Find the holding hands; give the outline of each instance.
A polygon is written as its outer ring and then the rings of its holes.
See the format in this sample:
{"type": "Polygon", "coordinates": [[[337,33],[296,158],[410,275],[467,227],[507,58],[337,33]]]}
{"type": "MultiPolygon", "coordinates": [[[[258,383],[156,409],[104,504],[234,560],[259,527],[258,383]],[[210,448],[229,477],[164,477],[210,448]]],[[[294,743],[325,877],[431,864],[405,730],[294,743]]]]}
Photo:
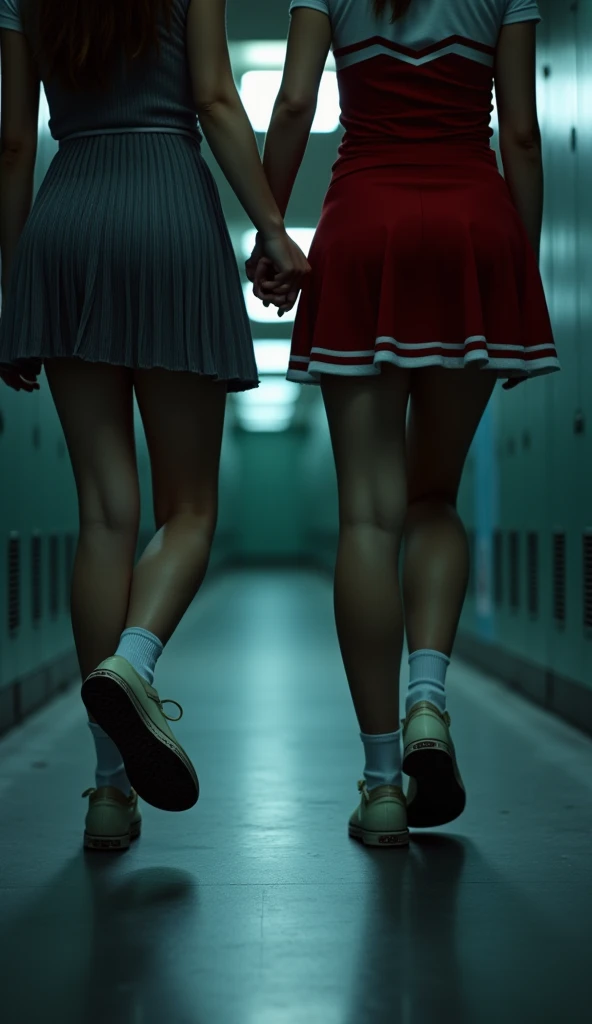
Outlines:
{"type": "Polygon", "coordinates": [[[253,284],[253,292],[257,298],[261,299],[266,307],[272,304],[278,307],[278,317],[293,308],[306,276],[311,272],[311,268],[301,249],[289,236],[284,229],[276,233],[267,235],[257,234],[256,242],[251,255],[245,265],[247,277],[253,284]]]}

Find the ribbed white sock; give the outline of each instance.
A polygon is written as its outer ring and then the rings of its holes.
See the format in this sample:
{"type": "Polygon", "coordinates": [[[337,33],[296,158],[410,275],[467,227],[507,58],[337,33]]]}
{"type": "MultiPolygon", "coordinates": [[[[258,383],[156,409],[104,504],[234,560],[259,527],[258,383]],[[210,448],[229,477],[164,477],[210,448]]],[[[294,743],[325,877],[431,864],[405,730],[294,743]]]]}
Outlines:
{"type": "Polygon", "coordinates": [[[424,700],[431,702],[443,713],[446,709],[445,686],[446,673],[450,660],[447,656],[440,652],[428,649],[422,649],[412,653],[408,659],[410,671],[409,685],[406,700],[406,715],[408,715],[413,705],[424,700]]]}
{"type": "Polygon", "coordinates": [[[96,787],[113,786],[123,792],[126,796],[130,795],[131,787],[126,774],[122,758],[118,749],[111,739],[97,723],[89,721],[88,724],[94,739],[97,757],[97,766],[95,776],[96,787]]]}
{"type": "Polygon", "coordinates": [[[402,786],[401,760],[402,760],[400,743],[401,729],[393,733],[373,735],[359,732],[364,746],[366,761],[364,773],[368,791],[382,785],[402,786]]]}
{"type": "Polygon", "coordinates": [[[121,636],[119,645],[115,654],[124,658],[129,662],[139,675],[151,685],[153,685],[155,665],[163,650],[163,644],[155,635],[144,629],[137,627],[125,629],[121,636]]]}

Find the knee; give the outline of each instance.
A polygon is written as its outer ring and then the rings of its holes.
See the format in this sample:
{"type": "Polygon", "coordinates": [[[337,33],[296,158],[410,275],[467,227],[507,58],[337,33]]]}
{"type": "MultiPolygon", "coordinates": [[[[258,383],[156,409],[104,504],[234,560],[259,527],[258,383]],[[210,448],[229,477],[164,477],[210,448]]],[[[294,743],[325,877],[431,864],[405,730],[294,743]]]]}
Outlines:
{"type": "Polygon", "coordinates": [[[111,495],[94,495],[92,500],[81,500],[80,505],[80,529],[101,529],[126,538],[135,543],[138,537],[140,521],[140,506],[139,497],[132,495],[127,496],[120,493],[111,495]]]}
{"type": "Polygon", "coordinates": [[[440,489],[438,490],[428,491],[413,495],[408,502],[408,509],[417,506],[426,504],[433,505],[444,505],[449,506],[455,510],[457,505],[457,493],[446,489],[440,489]]]}
{"type": "Polygon", "coordinates": [[[388,533],[394,536],[400,536],[403,530],[406,516],[406,507],[404,501],[389,503],[369,501],[363,503],[357,502],[354,506],[340,510],[340,521],[342,526],[357,527],[371,527],[384,533],[388,533]]]}
{"type": "Polygon", "coordinates": [[[424,523],[432,523],[436,521],[440,523],[447,522],[454,523],[455,528],[465,529],[457,510],[457,500],[454,494],[443,492],[433,492],[415,498],[409,502],[406,514],[404,529],[406,535],[417,526],[424,523]]]}
{"type": "Polygon", "coordinates": [[[157,531],[171,522],[183,523],[189,532],[201,537],[206,536],[212,541],[216,530],[218,514],[217,502],[198,503],[185,503],[164,507],[155,505],[154,512],[155,524],[157,531]]]}

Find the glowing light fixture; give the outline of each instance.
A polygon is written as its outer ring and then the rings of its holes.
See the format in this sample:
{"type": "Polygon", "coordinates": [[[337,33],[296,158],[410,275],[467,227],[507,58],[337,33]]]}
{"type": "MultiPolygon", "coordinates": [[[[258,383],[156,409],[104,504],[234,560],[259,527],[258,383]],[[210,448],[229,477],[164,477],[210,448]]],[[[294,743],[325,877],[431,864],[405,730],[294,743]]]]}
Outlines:
{"type": "MultiPolygon", "coordinates": [[[[283,68],[285,62],[287,45],[285,40],[249,40],[251,41],[229,42],[229,51],[232,65],[235,72],[241,72],[249,68],[283,68]]],[[[335,62],[333,53],[329,52],[325,66],[327,70],[335,70],[335,62]]]]}
{"type": "Polygon", "coordinates": [[[286,429],[290,426],[294,415],[295,406],[300,394],[300,385],[275,375],[261,381],[259,388],[237,393],[233,397],[233,405],[235,410],[236,422],[246,430],[269,431],[278,431],[286,429]]]}
{"type": "Polygon", "coordinates": [[[286,374],[289,361],[291,342],[286,338],[285,340],[255,340],[254,345],[256,362],[260,374],[286,374]]]}
{"type": "Polygon", "coordinates": [[[281,377],[270,377],[270,378],[262,380],[258,388],[236,393],[235,398],[236,404],[243,408],[258,406],[268,406],[272,407],[285,406],[293,406],[300,394],[300,385],[292,381],[287,380],[281,377]]]}
{"type": "MultiPolygon", "coordinates": [[[[270,70],[251,70],[243,74],[240,81],[240,98],[255,132],[267,133],[273,108],[282,81],[282,71],[270,70]]],[[[322,75],[319,88],[317,107],[311,129],[311,133],[330,133],[336,131],[339,126],[340,111],[336,72],[326,70],[322,75]]]]}
{"type": "Polygon", "coordinates": [[[268,431],[279,432],[289,427],[293,417],[293,407],[277,406],[258,406],[237,409],[237,422],[245,429],[251,431],[268,431]]]}

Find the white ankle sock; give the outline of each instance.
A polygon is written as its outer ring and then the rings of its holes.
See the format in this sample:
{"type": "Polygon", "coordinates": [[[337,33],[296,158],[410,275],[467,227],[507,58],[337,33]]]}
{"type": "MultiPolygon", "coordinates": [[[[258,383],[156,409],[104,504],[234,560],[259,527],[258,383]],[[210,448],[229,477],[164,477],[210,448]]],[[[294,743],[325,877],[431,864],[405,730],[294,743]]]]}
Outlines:
{"type": "Polygon", "coordinates": [[[402,731],[400,729],[393,733],[373,735],[359,732],[364,746],[366,761],[364,773],[368,791],[382,785],[402,786],[400,736],[402,731]]]}
{"type": "Polygon", "coordinates": [[[88,724],[94,739],[97,757],[97,766],[95,776],[96,787],[113,786],[123,792],[126,796],[130,795],[131,787],[126,774],[122,758],[118,749],[111,739],[98,724],[89,720],[88,724]]]}
{"type": "Polygon", "coordinates": [[[431,702],[443,713],[446,709],[445,686],[445,680],[447,668],[450,663],[450,659],[442,653],[434,650],[422,649],[412,653],[409,657],[410,676],[406,702],[406,715],[408,715],[413,705],[424,700],[431,702]]]}
{"type": "Polygon", "coordinates": [[[163,644],[155,635],[144,629],[137,627],[125,629],[121,636],[118,648],[115,654],[126,659],[141,677],[153,686],[155,665],[163,650],[163,644]]]}

